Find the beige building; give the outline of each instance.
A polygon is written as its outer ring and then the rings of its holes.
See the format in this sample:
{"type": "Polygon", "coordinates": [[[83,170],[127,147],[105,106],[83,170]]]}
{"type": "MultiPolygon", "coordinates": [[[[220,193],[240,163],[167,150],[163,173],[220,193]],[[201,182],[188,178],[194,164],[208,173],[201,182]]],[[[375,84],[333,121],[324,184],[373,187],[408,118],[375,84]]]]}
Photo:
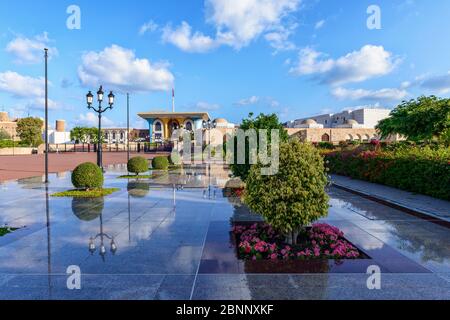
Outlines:
{"type": "Polygon", "coordinates": [[[287,131],[290,136],[295,136],[299,138],[303,141],[314,142],[325,142],[338,143],[342,141],[346,141],[348,142],[353,141],[368,142],[374,139],[378,139],[379,137],[375,129],[359,128],[312,128],[296,129],[288,128],[287,131]]]}
{"type": "MultiPolygon", "coordinates": [[[[380,121],[389,117],[390,110],[377,108],[364,108],[352,111],[347,110],[336,114],[326,114],[308,118],[300,119],[286,123],[286,128],[290,136],[296,136],[305,141],[318,143],[319,142],[325,142],[338,143],[344,141],[350,142],[351,141],[368,142],[375,139],[380,139],[379,134],[375,128],[380,121]]],[[[401,140],[401,137],[392,137],[386,140],[393,141],[401,140]]]]}
{"type": "Polygon", "coordinates": [[[8,113],[6,112],[0,112],[0,130],[3,130],[10,135],[11,138],[17,136],[17,119],[10,119],[8,113]]]}

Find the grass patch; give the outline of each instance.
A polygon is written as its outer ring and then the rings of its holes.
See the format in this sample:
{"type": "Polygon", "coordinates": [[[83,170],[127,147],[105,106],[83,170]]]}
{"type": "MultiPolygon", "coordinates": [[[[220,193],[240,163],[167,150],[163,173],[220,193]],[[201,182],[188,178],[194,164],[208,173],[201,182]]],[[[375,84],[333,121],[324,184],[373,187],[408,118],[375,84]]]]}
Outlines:
{"type": "Polygon", "coordinates": [[[150,179],[154,177],[153,175],[123,175],[118,177],[120,179],[150,179]]]}
{"type": "Polygon", "coordinates": [[[4,227],[0,227],[0,237],[1,237],[12,232],[16,230],[18,230],[18,228],[4,227]]]}
{"type": "Polygon", "coordinates": [[[120,190],[119,188],[101,188],[103,189],[81,190],[70,190],[56,193],[51,195],[53,197],[65,197],[84,198],[93,198],[106,196],[111,194],[120,190]]]}

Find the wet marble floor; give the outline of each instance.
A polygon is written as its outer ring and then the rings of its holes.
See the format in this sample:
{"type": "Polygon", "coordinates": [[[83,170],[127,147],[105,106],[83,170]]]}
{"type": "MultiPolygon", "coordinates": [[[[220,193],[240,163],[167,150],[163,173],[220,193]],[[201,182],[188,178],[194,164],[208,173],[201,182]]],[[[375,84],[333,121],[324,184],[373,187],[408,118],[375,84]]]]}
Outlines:
{"type": "Polygon", "coordinates": [[[40,177],[0,184],[0,224],[23,228],[0,238],[0,299],[421,299],[450,299],[450,230],[446,228],[338,189],[329,190],[331,198],[329,216],[321,221],[337,226],[345,232],[346,237],[372,258],[358,261],[346,261],[340,264],[329,261],[315,269],[309,265],[282,272],[237,260],[230,242],[229,228],[232,220],[258,220],[258,216],[250,214],[246,208],[222,195],[223,177],[209,176],[203,167],[161,175],[151,180],[129,181],[117,178],[126,171],[124,166],[108,167],[105,186],[121,188],[119,192],[103,199],[86,199],[56,198],[47,195],[70,188],[70,174],[53,175],[47,190],[40,177]],[[382,272],[380,290],[368,290],[366,268],[371,265],[378,265],[382,272]],[[81,290],[67,289],[67,269],[71,265],[81,269],[81,290]],[[103,243],[105,253],[100,255],[103,243]]]}

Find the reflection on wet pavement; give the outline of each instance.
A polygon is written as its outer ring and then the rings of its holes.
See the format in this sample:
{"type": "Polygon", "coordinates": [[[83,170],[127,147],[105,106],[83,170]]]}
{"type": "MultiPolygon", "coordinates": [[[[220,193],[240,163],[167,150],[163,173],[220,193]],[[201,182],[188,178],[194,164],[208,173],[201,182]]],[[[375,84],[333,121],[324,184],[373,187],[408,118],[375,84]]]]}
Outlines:
{"type": "MultiPolygon", "coordinates": [[[[108,167],[105,180],[106,187],[119,187],[121,191],[103,199],[48,198],[41,177],[0,184],[0,224],[23,228],[0,239],[0,299],[264,299],[450,299],[450,234],[449,229],[337,189],[330,189],[331,201],[329,216],[322,220],[340,228],[372,258],[358,264],[345,263],[340,267],[331,266],[321,273],[263,274],[252,271],[234,256],[229,241],[230,220],[256,221],[262,219],[234,200],[223,197],[221,190],[228,177],[228,172],[219,166],[200,166],[164,173],[153,172],[153,179],[127,180],[117,178],[126,172],[126,165],[108,167]],[[382,278],[382,290],[367,290],[365,268],[372,264],[380,264],[384,272],[382,278]],[[69,265],[78,265],[82,273],[82,290],[68,290],[66,270],[69,265]]],[[[71,188],[70,173],[51,176],[49,194],[71,188]]]]}

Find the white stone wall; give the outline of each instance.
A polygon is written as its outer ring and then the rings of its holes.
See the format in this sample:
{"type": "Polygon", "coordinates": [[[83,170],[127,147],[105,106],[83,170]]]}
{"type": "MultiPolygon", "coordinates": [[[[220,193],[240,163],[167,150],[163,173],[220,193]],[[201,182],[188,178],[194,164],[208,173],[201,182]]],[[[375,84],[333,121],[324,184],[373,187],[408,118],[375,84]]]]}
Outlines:
{"type": "Polygon", "coordinates": [[[357,121],[360,126],[364,128],[372,129],[382,120],[390,116],[390,110],[386,109],[367,108],[365,109],[360,109],[352,111],[347,110],[339,113],[333,114],[326,114],[304,118],[295,120],[296,121],[291,122],[291,126],[295,128],[299,128],[302,124],[302,122],[309,119],[313,119],[319,124],[323,125],[324,128],[333,128],[340,127],[346,124],[346,121],[351,120],[357,121]]]}

